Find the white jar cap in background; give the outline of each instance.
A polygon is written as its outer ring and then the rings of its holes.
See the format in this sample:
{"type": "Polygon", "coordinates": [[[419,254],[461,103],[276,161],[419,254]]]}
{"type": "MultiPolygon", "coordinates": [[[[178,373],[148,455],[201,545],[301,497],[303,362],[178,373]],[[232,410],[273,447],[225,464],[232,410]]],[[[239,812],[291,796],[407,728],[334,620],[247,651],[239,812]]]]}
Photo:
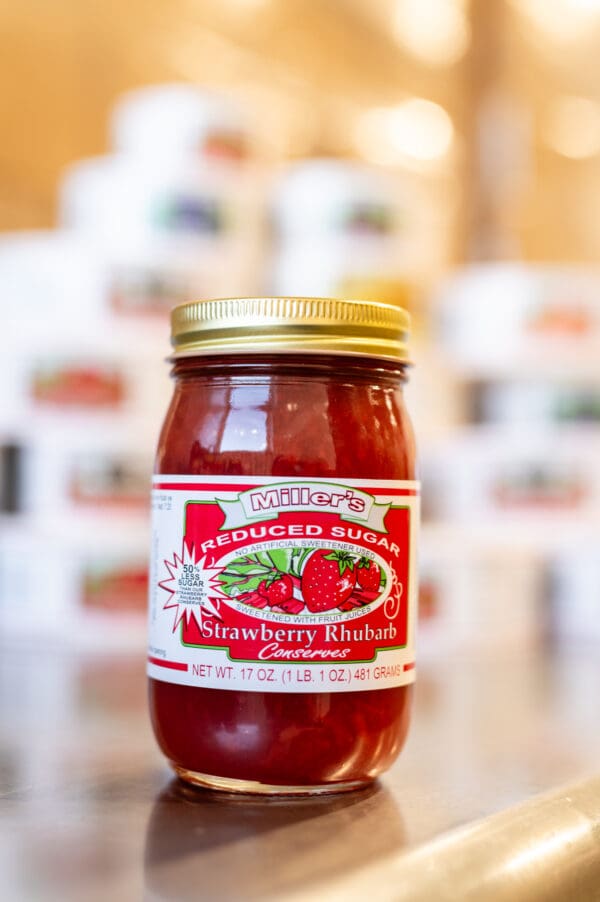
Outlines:
{"type": "Polygon", "coordinates": [[[279,232],[282,237],[318,232],[341,232],[361,225],[359,221],[362,215],[366,220],[361,224],[366,231],[369,226],[375,231],[389,232],[394,230],[393,214],[396,204],[397,185],[384,174],[366,166],[339,159],[312,159],[291,165],[284,171],[275,190],[274,203],[274,212],[279,232]]]}
{"type": "Polygon", "coordinates": [[[111,135],[115,150],[147,156],[158,156],[168,153],[204,152],[230,160],[244,158],[248,133],[248,123],[244,111],[235,101],[221,94],[199,89],[188,83],[149,86],[126,93],[116,104],[111,119],[111,135]]]}

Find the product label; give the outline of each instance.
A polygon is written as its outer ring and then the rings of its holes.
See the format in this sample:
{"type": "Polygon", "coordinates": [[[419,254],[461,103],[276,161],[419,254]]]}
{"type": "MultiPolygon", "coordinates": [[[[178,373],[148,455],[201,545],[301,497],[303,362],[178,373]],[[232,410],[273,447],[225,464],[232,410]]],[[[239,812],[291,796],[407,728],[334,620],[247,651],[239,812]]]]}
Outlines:
{"type": "Polygon", "coordinates": [[[280,692],[343,692],[395,687],[411,683],[415,677],[414,642],[417,597],[416,536],[418,524],[418,483],[410,481],[295,479],[290,477],[154,476],[153,499],[153,542],[150,578],[148,674],[155,679],[178,684],[243,691],[280,692]]]}

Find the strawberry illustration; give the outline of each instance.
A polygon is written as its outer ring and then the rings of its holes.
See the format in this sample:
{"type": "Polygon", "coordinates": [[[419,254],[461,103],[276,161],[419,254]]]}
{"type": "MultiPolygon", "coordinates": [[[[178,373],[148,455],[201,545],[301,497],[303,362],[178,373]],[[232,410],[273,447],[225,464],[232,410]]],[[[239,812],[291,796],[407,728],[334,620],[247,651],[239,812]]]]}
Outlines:
{"type": "Polygon", "coordinates": [[[326,549],[313,552],[306,562],[302,574],[301,591],[307,607],[312,612],[327,611],[339,606],[351,595],[356,583],[356,576],[353,557],[346,552],[332,551],[326,549]]]}
{"type": "Polygon", "coordinates": [[[359,560],[357,564],[356,577],[356,581],[361,588],[368,591],[378,591],[381,579],[381,572],[379,566],[373,561],[368,558],[363,556],[359,560]]]}
{"type": "Polygon", "coordinates": [[[270,606],[278,606],[292,597],[293,593],[293,584],[292,580],[288,574],[278,573],[272,577],[262,580],[258,588],[258,593],[265,598],[270,606]]]}

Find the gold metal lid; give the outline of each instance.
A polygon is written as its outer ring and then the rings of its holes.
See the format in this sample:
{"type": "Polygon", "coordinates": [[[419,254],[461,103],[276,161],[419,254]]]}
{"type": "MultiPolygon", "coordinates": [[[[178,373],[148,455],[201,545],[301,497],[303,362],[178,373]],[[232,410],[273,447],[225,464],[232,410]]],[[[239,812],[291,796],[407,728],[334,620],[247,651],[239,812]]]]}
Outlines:
{"type": "Polygon", "coordinates": [[[259,298],[229,298],[188,302],[175,307],[171,316],[171,342],[174,349],[173,358],[226,353],[319,353],[367,356],[409,363],[407,342],[410,325],[410,316],[399,306],[378,301],[303,297],[263,297],[259,298]]]}

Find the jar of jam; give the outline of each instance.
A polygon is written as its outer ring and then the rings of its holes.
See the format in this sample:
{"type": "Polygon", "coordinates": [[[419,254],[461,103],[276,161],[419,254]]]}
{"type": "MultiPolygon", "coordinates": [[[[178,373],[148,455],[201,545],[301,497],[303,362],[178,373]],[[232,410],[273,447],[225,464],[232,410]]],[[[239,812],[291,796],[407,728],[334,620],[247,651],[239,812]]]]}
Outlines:
{"type": "Polygon", "coordinates": [[[148,668],[151,718],[159,745],[179,777],[191,783],[227,791],[296,794],[349,790],[370,783],[392,764],[406,739],[415,671],[414,650],[417,587],[415,562],[418,509],[414,438],[401,393],[407,370],[408,315],[398,306],[370,301],[305,298],[247,298],[198,301],[177,306],[172,315],[174,393],[160,437],[153,484],[153,535],[150,592],[148,668]]]}

